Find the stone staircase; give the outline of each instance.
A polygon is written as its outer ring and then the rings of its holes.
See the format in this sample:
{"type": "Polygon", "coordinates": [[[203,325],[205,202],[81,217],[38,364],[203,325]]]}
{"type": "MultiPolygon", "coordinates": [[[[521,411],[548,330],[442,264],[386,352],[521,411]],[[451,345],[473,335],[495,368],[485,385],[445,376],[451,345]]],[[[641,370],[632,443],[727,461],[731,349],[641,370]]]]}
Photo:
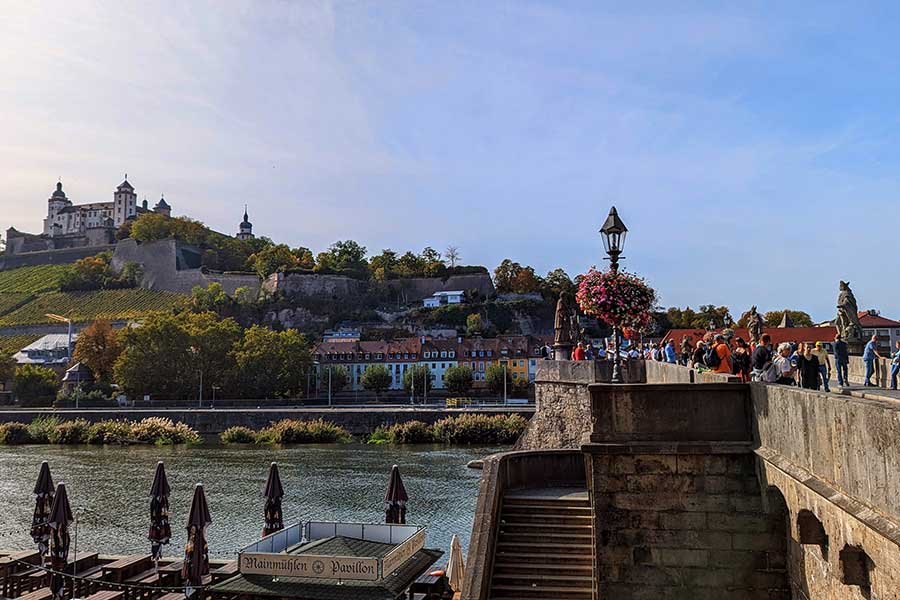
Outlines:
{"type": "Polygon", "coordinates": [[[503,496],[489,598],[495,600],[592,600],[592,537],[591,510],[587,492],[576,487],[509,492],[503,496]]]}

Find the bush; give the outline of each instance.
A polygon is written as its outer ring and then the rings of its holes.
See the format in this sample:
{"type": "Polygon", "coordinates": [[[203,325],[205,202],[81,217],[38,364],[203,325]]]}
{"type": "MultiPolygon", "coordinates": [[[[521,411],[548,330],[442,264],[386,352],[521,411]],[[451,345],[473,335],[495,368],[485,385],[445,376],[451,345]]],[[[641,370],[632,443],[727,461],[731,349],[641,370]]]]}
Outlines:
{"type": "Polygon", "coordinates": [[[85,440],[87,444],[126,444],[133,441],[132,432],[132,422],[121,420],[105,420],[90,425],[85,440]]]}
{"type": "Polygon", "coordinates": [[[17,444],[25,444],[29,443],[30,439],[28,435],[27,427],[25,424],[14,422],[0,424],[0,444],[6,444],[10,445],[17,444]]]}
{"type": "Polygon", "coordinates": [[[189,444],[200,444],[203,440],[198,433],[186,424],[181,422],[175,423],[168,418],[156,417],[150,417],[139,422],[131,424],[132,438],[140,442],[154,443],[158,445],[189,444]]]}
{"type": "Polygon", "coordinates": [[[32,443],[43,444],[50,443],[50,438],[53,433],[60,422],[58,418],[52,416],[50,417],[36,417],[27,427],[28,437],[32,443]]]}
{"type": "Polygon", "coordinates": [[[225,444],[246,444],[256,442],[257,436],[250,428],[239,426],[226,429],[220,436],[220,441],[225,444]]]}
{"type": "Polygon", "coordinates": [[[257,437],[257,443],[297,444],[314,443],[343,443],[351,441],[352,437],[346,429],[321,419],[312,421],[302,421],[286,419],[273,424],[259,433],[257,437]]]}
{"type": "Polygon", "coordinates": [[[396,424],[389,428],[389,435],[388,439],[391,444],[410,444],[433,443],[434,439],[433,433],[431,427],[424,423],[419,421],[411,421],[404,423],[396,424]]]}
{"type": "Polygon", "coordinates": [[[366,444],[386,444],[391,443],[390,438],[390,434],[388,428],[384,426],[379,426],[374,431],[366,440],[366,444]]]}
{"type": "Polygon", "coordinates": [[[69,445],[86,443],[89,430],[91,426],[89,422],[83,419],[75,419],[77,420],[59,423],[49,435],[49,442],[53,444],[69,445]]]}
{"type": "Polygon", "coordinates": [[[52,369],[36,365],[27,364],[16,368],[13,380],[13,393],[23,405],[32,405],[49,404],[54,400],[58,385],[57,377],[52,369]]]}
{"type": "Polygon", "coordinates": [[[450,444],[513,444],[525,429],[527,422],[521,416],[513,414],[506,416],[501,415],[491,416],[480,414],[464,414],[456,417],[448,417],[437,422],[433,427],[434,437],[437,441],[450,444]]]}

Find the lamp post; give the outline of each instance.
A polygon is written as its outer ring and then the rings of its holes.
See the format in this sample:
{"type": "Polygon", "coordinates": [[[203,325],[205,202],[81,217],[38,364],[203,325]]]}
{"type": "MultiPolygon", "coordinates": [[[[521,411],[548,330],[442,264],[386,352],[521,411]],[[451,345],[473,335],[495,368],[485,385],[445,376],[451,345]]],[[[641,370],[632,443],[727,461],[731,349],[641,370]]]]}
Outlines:
{"type": "MultiPolygon", "coordinates": [[[[610,262],[610,269],[612,273],[618,273],[618,262],[623,249],[628,229],[619,217],[616,209],[613,205],[610,210],[609,214],[600,231],[606,253],[610,262]]],[[[620,338],[621,332],[616,324],[613,329],[615,341],[615,354],[613,364],[612,383],[623,383],[621,373],[620,338]]]]}

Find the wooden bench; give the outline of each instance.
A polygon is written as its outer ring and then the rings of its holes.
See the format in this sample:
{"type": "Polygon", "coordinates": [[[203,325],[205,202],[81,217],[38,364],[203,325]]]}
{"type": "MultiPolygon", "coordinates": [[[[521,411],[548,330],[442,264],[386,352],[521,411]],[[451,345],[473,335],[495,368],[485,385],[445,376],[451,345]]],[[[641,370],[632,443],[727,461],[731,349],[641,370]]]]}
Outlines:
{"type": "Polygon", "coordinates": [[[87,597],[85,600],[124,600],[125,596],[125,591],[101,590],[87,597]]]}
{"type": "Polygon", "coordinates": [[[54,595],[49,587],[44,587],[20,597],[16,600],[49,600],[54,595]]]}
{"type": "Polygon", "coordinates": [[[178,587],[181,583],[181,572],[183,564],[183,560],[178,560],[164,566],[160,566],[159,571],[159,579],[161,587],[178,587]]]}
{"type": "Polygon", "coordinates": [[[0,597],[13,597],[11,586],[13,582],[11,576],[16,573],[29,569],[28,565],[40,565],[40,555],[38,551],[34,550],[28,550],[11,553],[0,558],[0,597]]]}
{"type": "MultiPolygon", "coordinates": [[[[83,554],[69,560],[65,572],[69,572],[76,573],[95,566],[99,563],[99,554],[95,553],[83,554]]],[[[28,575],[27,591],[31,592],[49,584],[50,580],[50,573],[40,569],[28,575]]]]}
{"type": "Polygon", "coordinates": [[[184,592],[174,592],[172,593],[168,593],[158,597],[154,600],[184,600],[184,592]]]}
{"type": "Polygon", "coordinates": [[[110,582],[117,583],[122,583],[127,579],[149,568],[152,564],[151,555],[131,555],[107,564],[103,566],[103,579],[110,582]]]}
{"type": "Polygon", "coordinates": [[[83,598],[97,592],[99,588],[99,584],[102,580],[103,572],[103,565],[98,564],[77,573],[77,578],[72,580],[72,598],[83,598]]]}
{"type": "MultiPolygon", "coordinates": [[[[125,583],[133,585],[150,586],[159,586],[160,577],[155,568],[152,568],[139,574],[127,579],[125,583]]],[[[128,600],[148,600],[155,591],[150,589],[136,588],[126,590],[126,596],[128,600]]]]}
{"type": "Polygon", "coordinates": [[[231,561],[223,566],[211,571],[210,575],[213,584],[216,584],[229,578],[239,573],[238,565],[238,561],[231,561]]]}

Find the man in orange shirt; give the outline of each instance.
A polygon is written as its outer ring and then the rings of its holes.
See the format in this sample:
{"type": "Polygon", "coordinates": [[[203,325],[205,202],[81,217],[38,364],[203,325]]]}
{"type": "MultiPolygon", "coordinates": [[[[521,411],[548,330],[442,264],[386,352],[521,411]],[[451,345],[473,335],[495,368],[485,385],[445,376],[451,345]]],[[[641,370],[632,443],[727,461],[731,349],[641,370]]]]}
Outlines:
{"type": "Polygon", "coordinates": [[[719,357],[719,364],[713,371],[717,373],[732,374],[733,363],[731,351],[726,342],[725,337],[721,334],[715,335],[715,351],[719,357]]]}

